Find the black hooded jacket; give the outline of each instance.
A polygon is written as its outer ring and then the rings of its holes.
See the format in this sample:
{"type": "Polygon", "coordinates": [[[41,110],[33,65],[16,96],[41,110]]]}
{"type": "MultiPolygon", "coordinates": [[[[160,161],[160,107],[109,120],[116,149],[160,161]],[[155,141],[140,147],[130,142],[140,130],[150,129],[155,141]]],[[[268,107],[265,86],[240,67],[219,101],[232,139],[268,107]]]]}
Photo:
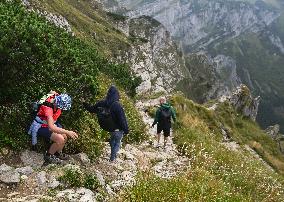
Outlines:
{"type": "Polygon", "coordinates": [[[84,107],[87,108],[85,109],[92,113],[97,113],[98,109],[98,107],[111,107],[110,109],[113,120],[114,120],[118,127],[118,129],[124,131],[124,134],[128,134],[129,132],[128,125],[124,110],[119,102],[119,97],[120,99],[119,93],[115,86],[111,86],[109,89],[105,99],[98,102],[94,105],[91,105],[84,103],[84,107]]]}

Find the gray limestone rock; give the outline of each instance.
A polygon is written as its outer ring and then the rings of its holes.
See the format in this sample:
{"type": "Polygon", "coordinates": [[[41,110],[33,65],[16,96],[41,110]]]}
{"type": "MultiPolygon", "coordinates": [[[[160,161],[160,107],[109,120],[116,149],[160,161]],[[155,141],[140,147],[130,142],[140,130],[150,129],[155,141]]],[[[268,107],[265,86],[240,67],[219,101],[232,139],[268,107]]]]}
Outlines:
{"type": "Polygon", "coordinates": [[[90,163],[90,159],[89,158],[87,155],[88,154],[83,153],[79,153],[75,155],[74,154],[74,158],[79,161],[83,164],[86,165],[90,163]]]}
{"type": "Polygon", "coordinates": [[[122,27],[118,27],[122,32],[127,33],[132,40],[138,42],[125,51],[118,51],[118,55],[115,60],[118,62],[128,63],[135,74],[141,77],[142,83],[138,86],[136,90],[138,94],[162,92],[171,92],[182,79],[190,77],[188,70],[185,67],[184,59],[181,52],[178,47],[174,42],[170,34],[162,24],[149,16],[141,16],[139,17],[125,20],[122,27]]]}
{"type": "Polygon", "coordinates": [[[39,186],[44,186],[47,182],[46,172],[44,171],[42,171],[38,173],[37,176],[37,181],[39,186]]]}
{"type": "Polygon", "coordinates": [[[56,178],[54,175],[50,175],[48,179],[48,186],[47,184],[48,187],[53,189],[59,186],[60,184],[60,183],[56,178]]]}
{"type": "MultiPolygon", "coordinates": [[[[229,1],[221,1],[203,0],[197,1],[193,0],[183,1],[160,1],[156,0],[150,1],[137,1],[119,0],[117,5],[109,6],[106,3],[105,5],[110,11],[124,13],[131,18],[135,18],[143,15],[150,16],[162,23],[175,39],[177,39],[181,41],[183,47],[188,51],[205,49],[209,46],[217,45],[220,41],[221,37],[226,40],[236,37],[245,32],[258,32],[265,29],[270,24],[279,16],[279,12],[273,10],[268,7],[259,6],[257,3],[253,4],[242,1],[235,2],[229,1]],[[122,8],[126,8],[123,12],[122,8]]],[[[102,3],[109,1],[107,0],[103,0],[102,3]]]]}
{"type": "Polygon", "coordinates": [[[110,185],[107,184],[105,188],[106,192],[110,195],[117,195],[115,193],[110,186],[110,185]]]}
{"type": "Polygon", "coordinates": [[[26,150],[20,154],[21,161],[25,164],[24,165],[38,168],[42,166],[44,162],[44,159],[43,154],[37,153],[33,151],[26,150]]]}
{"type": "Polygon", "coordinates": [[[12,184],[19,183],[20,181],[20,174],[16,171],[13,169],[8,171],[7,171],[1,174],[0,177],[0,181],[5,183],[8,184],[12,184]]]}
{"type": "Polygon", "coordinates": [[[277,123],[276,125],[270,126],[265,130],[266,133],[275,140],[277,139],[279,134],[280,128],[280,127],[277,123]]]}
{"type": "Polygon", "coordinates": [[[255,120],[257,115],[259,103],[260,103],[260,96],[259,96],[255,98],[252,95],[248,87],[242,84],[242,85],[238,87],[236,91],[229,97],[229,102],[234,106],[236,110],[240,111],[243,115],[252,119],[253,120],[255,120]]]}
{"type": "Polygon", "coordinates": [[[98,178],[99,183],[101,186],[105,186],[106,182],[105,184],[105,180],[104,177],[100,171],[96,170],[95,172],[96,174],[97,180],[98,178]]]}
{"type": "Polygon", "coordinates": [[[9,166],[4,163],[4,165],[3,163],[0,167],[0,174],[6,173],[7,172],[13,170],[13,167],[9,166]]]}
{"type": "Polygon", "coordinates": [[[16,167],[16,171],[20,174],[23,175],[27,175],[27,176],[32,174],[34,171],[32,167],[28,166],[25,167],[17,168],[16,167]]]}
{"type": "Polygon", "coordinates": [[[71,202],[95,202],[96,200],[95,195],[91,190],[84,188],[79,188],[75,190],[73,189],[69,189],[61,191],[56,195],[56,199],[57,198],[60,200],[67,200],[71,202]]]}

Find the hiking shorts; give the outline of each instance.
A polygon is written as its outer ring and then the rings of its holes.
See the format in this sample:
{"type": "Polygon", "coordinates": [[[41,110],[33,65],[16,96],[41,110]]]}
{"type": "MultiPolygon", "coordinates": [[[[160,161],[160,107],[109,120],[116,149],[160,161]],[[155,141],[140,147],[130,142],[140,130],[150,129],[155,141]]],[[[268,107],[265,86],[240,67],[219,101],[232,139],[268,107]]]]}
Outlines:
{"type": "Polygon", "coordinates": [[[157,127],[157,134],[160,134],[163,130],[163,135],[166,137],[170,136],[170,127],[163,127],[158,124],[157,127]]]}
{"type": "MultiPolygon", "coordinates": [[[[50,140],[52,134],[52,130],[51,132],[48,127],[43,127],[39,128],[39,129],[37,133],[39,137],[40,136],[48,140],[50,140]]],[[[58,123],[55,123],[55,125],[61,128],[63,127],[58,123]]]]}
{"type": "Polygon", "coordinates": [[[38,136],[44,137],[45,139],[50,140],[52,134],[52,130],[51,132],[48,127],[41,127],[40,129],[39,127],[38,133],[37,131],[38,136]]]}

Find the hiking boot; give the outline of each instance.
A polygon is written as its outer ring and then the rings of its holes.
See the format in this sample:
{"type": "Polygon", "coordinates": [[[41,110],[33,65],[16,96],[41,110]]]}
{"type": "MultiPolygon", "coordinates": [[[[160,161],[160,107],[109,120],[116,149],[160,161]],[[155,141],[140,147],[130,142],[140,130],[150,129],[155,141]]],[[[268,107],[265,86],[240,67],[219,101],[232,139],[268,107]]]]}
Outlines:
{"type": "Polygon", "coordinates": [[[63,161],[58,158],[54,155],[45,155],[44,157],[45,163],[50,164],[62,164],[63,161]]]}
{"type": "Polygon", "coordinates": [[[117,159],[113,159],[115,160],[110,160],[108,161],[112,164],[117,164],[118,163],[117,159]]]}
{"type": "Polygon", "coordinates": [[[70,158],[70,157],[62,152],[56,152],[54,155],[61,160],[69,160],[70,158]]]}

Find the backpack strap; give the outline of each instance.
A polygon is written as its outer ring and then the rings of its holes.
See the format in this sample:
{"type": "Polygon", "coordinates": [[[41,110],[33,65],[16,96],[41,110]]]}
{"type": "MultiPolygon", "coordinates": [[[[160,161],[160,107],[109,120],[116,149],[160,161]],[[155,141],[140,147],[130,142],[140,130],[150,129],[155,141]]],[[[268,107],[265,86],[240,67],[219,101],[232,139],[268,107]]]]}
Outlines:
{"type": "Polygon", "coordinates": [[[118,103],[118,101],[114,101],[108,108],[110,110],[112,106],[116,103],[118,103]]]}

